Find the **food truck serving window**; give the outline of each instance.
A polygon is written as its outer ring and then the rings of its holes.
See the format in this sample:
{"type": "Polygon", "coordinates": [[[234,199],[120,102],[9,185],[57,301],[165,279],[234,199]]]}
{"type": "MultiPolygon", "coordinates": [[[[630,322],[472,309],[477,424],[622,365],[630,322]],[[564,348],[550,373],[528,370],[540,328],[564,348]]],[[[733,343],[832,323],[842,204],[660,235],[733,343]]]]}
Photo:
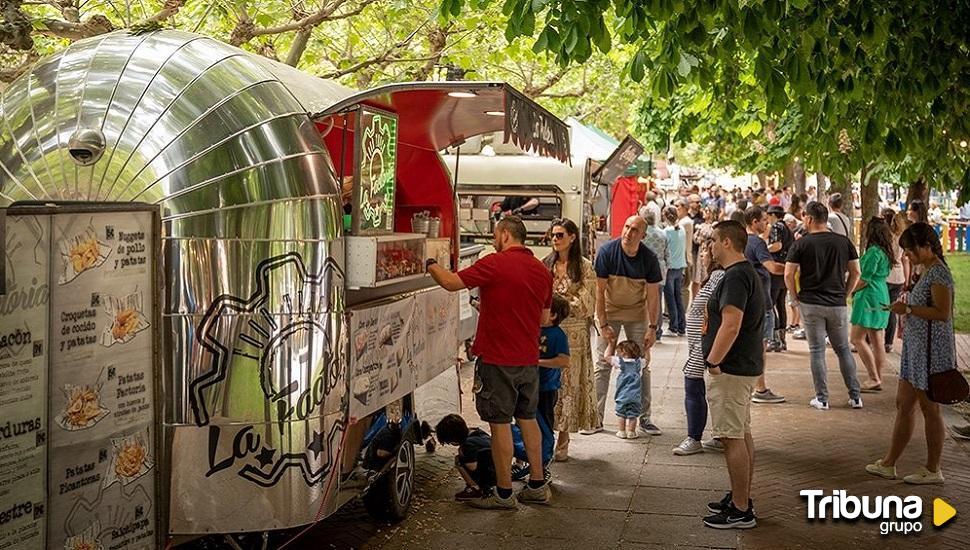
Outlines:
{"type": "Polygon", "coordinates": [[[356,195],[353,207],[353,233],[357,235],[380,234],[394,232],[395,178],[398,153],[398,118],[394,114],[362,106],[357,117],[355,160],[356,195]]]}

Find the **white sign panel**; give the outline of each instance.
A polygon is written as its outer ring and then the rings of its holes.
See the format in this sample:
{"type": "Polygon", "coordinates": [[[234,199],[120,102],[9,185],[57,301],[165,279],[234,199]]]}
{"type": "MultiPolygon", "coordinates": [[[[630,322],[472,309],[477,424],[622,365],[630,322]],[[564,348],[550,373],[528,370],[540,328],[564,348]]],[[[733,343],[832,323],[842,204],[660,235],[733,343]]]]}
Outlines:
{"type": "Polygon", "coordinates": [[[6,292],[0,296],[0,421],[0,549],[32,550],[45,548],[46,497],[45,493],[47,434],[47,380],[48,272],[50,219],[46,216],[7,217],[5,246],[6,292]]]}
{"type": "Polygon", "coordinates": [[[49,385],[50,449],[48,546],[53,547],[127,548],[152,548],[155,544],[154,482],[156,459],[154,444],[152,267],[153,231],[151,212],[57,214],[52,218],[51,344],[49,385]]]}

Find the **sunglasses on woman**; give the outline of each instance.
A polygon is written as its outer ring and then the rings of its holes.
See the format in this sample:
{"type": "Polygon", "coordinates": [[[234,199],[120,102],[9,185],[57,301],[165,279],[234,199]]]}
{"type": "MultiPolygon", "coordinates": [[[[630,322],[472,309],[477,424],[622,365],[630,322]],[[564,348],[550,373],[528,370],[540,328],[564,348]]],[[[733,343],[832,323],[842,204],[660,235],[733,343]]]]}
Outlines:
{"type": "Polygon", "coordinates": [[[567,236],[565,232],[553,232],[552,234],[551,232],[551,237],[556,240],[563,239],[567,236]]]}

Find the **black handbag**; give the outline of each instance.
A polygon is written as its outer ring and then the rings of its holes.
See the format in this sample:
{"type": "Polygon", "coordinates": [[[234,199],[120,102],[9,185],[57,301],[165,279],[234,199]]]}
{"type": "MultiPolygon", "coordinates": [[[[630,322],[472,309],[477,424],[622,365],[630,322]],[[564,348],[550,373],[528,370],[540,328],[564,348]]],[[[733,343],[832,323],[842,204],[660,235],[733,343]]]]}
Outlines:
{"type": "Polygon", "coordinates": [[[954,363],[953,368],[939,373],[930,373],[931,364],[932,336],[933,321],[927,320],[927,364],[928,378],[927,397],[934,402],[947,405],[951,405],[965,401],[970,395],[970,385],[954,363]]]}

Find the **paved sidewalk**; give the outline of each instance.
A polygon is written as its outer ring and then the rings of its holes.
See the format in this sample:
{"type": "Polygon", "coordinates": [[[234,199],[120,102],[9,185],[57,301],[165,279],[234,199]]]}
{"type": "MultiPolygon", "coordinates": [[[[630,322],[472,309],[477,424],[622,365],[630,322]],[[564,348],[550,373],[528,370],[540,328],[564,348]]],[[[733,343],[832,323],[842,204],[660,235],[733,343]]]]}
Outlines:
{"type": "MultiPolygon", "coordinates": [[[[670,451],[685,435],[686,422],[683,410],[683,379],[681,369],[686,353],[686,339],[666,338],[654,349],[653,366],[654,421],[665,431],[663,436],[627,441],[618,440],[609,431],[592,436],[574,436],[569,462],[554,464],[554,500],[550,506],[521,506],[518,512],[478,511],[451,500],[463,485],[450,469],[453,448],[439,449],[435,455],[424,455],[419,470],[422,479],[411,516],[402,524],[371,531],[365,549],[478,547],[482,549],[521,548],[638,548],[700,547],[761,549],[792,548],[910,548],[914,542],[928,548],[966,548],[970,532],[970,445],[947,438],[942,466],[948,482],[943,488],[919,488],[871,477],[862,470],[867,462],[879,457],[888,443],[894,410],[895,376],[887,376],[884,393],[864,396],[865,409],[852,411],[845,402],[834,355],[829,353],[829,378],[833,409],[819,412],[806,405],[813,394],[806,343],[794,341],[790,353],[769,354],[768,379],[770,387],[790,400],[782,405],[753,405],[753,425],[757,451],[754,493],[759,526],[749,531],[719,531],[707,528],[700,521],[708,501],[718,499],[729,485],[722,455],[715,452],[677,458],[670,451]],[[877,522],[808,522],[801,489],[845,489],[852,495],[919,495],[925,497],[924,530],[917,540],[899,535],[880,536],[877,522]],[[938,496],[947,500],[961,513],[942,531],[932,528],[931,498],[938,496]]],[[[924,446],[921,424],[898,470],[905,474],[920,466],[924,446]]],[[[473,419],[475,409],[466,398],[465,416],[473,419]]],[[[466,392],[469,387],[470,371],[462,378],[466,392]]],[[[319,538],[318,548],[327,548],[327,541],[319,538]]]]}

